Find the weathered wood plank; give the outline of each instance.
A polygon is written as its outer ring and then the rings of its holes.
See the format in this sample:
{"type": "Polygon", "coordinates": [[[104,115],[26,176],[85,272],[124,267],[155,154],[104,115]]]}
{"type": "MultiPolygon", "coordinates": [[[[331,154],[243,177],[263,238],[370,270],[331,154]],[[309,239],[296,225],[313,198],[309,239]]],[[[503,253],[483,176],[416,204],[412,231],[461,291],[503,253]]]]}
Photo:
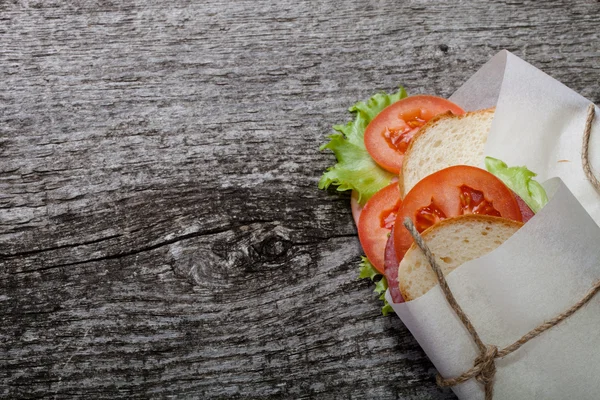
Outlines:
{"type": "Polygon", "coordinates": [[[315,189],[320,173],[333,162],[333,156],[316,151],[332,124],[347,120],[346,107],[380,89],[392,90],[401,83],[412,93],[432,93],[447,96],[495,52],[506,47],[596,102],[600,101],[599,2],[508,2],[492,4],[470,1],[453,4],[439,0],[350,2],[182,1],[76,1],[71,3],[32,1],[0,2],[0,395],[7,398],[82,397],[322,398],[445,399],[453,395],[434,386],[434,369],[397,317],[383,318],[369,284],[355,280],[360,251],[345,195],[315,189]]]}

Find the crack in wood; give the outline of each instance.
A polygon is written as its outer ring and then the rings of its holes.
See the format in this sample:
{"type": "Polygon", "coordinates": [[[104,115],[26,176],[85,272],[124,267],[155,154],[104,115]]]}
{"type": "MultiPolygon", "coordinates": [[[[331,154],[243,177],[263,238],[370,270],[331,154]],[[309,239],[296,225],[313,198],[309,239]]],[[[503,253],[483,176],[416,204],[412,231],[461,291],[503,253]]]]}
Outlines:
{"type": "Polygon", "coordinates": [[[94,244],[98,243],[123,236],[123,234],[115,234],[104,237],[96,239],[83,242],[75,243],[69,243],[45,248],[37,249],[27,251],[12,253],[0,253],[0,258],[4,258],[25,257],[42,253],[52,251],[63,249],[72,248],[94,244]]]}

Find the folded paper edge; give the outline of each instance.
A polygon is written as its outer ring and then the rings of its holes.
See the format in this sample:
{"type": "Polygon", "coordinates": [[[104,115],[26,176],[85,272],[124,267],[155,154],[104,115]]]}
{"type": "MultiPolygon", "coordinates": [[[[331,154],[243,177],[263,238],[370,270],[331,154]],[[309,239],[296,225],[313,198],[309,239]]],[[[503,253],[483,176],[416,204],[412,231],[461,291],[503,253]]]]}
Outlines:
{"type": "Polygon", "coordinates": [[[506,50],[502,50],[496,54],[482,66],[450,96],[449,100],[461,105],[466,111],[471,111],[488,108],[495,107],[497,103],[505,73],[508,58],[513,54],[506,50]],[[487,82],[486,89],[489,93],[484,96],[494,99],[488,103],[483,103],[475,98],[481,97],[481,91],[478,92],[477,96],[472,96],[473,91],[471,87],[474,81],[482,82],[482,80],[487,82]]]}

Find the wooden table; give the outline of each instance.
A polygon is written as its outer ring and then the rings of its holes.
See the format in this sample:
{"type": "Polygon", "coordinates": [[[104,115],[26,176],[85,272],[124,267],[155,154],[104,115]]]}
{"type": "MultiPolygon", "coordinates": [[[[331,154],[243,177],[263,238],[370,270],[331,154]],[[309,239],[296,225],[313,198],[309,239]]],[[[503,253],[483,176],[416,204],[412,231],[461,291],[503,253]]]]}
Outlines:
{"type": "Polygon", "coordinates": [[[498,50],[507,48],[594,101],[600,102],[600,3],[596,1],[506,2],[497,5],[479,1],[449,2],[441,0],[385,1],[152,1],[14,1],[0,3],[0,398],[197,398],[452,399],[452,392],[435,387],[433,366],[396,316],[383,317],[371,284],[356,279],[361,251],[350,213],[348,195],[317,190],[317,182],[323,170],[334,162],[333,154],[318,151],[332,125],[349,120],[346,108],[378,91],[404,85],[409,92],[448,96],[498,50]]]}

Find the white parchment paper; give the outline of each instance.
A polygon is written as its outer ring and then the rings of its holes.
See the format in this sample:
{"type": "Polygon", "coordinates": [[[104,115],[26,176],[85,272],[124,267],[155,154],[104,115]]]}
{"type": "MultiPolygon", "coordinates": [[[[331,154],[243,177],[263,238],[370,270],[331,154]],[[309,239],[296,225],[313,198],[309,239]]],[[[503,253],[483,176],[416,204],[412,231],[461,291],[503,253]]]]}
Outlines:
{"type": "MultiPolygon", "coordinates": [[[[511,165],[524,165],[538,173],[544,183],[551,200],[539,213],[506,242],[492,253],[463,265],[448,276],[448,284],[485,342],[502,347],[510,344],[545,320],[552,318],[578,301],[600,277],[600,197],[586,179],[581,166],[581,145],[586,109],[590,102],[512,54],[503,51],[493,58],[452,96],[452,100],[469,110],[496,105],[496,113],[485,154],[499,158],[511,165]]],[[[600,399],[600,295],[562,323],[534,339],[512,354],[498,361],[494,399],[600,399]]],[[[478,350],[448,304],[438,286],[420,298],[407,303],[393,304],[388,292],[387,299],[443,376],[454,377],[470,369],[478,350]]],[[[459,399],[484,399],[482,386],[473,380],[453,388],[459,399]]],[[[600,171],[600,117],[597,116],[590,143],[592,167],[600,171]]]]}
{"type": "MultiPolygon", "coordinates": [[[[600,195],[592,186],[583,171],[581,161],[582,136],[588,107],[591,102],[551,77],[507,51],[501,51],[478,71],[449,98],[467,110],[474,110],[496,106],[495,116],[485,149],[485,154],[502,160],[510,166],[524,165],[538,174],[538,180],[542,182],[553,177],[560,177],[596,222],[600,225],[600,195]]],[[[593,169],[600,175],[600,116],[597,106],[589,146],[589,158],[593,169]]]]}

